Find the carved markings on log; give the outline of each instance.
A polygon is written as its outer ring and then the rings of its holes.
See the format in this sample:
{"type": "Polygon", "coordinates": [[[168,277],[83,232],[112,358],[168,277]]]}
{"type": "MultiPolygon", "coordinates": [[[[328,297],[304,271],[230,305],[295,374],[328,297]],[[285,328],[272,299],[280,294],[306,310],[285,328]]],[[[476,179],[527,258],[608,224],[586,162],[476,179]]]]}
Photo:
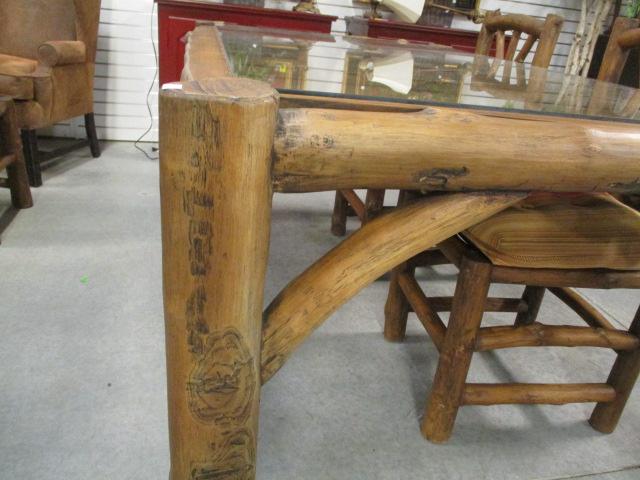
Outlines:
{"type": "Polygon", "coordinates": [[[194,463],[191,472],[191,480],[250,480],[255,478],[255,467],[254,463],[255,453],[255,440],[251,431],[247,429],[241,429],[230,433],[224,433],[222,442],[212,442],[210,446],[212,453],[210,460],[205,464],[194,463]]]}
{"type": "Polygon", "coordinates": [[[236,330],[229,328],[224,331],[210,334],[207,339],[205,349],[189,378],[189,407],[194,416],[199,420],[206,423],[214,423],[218,425],[244,424],[247,420],[255,389],[253,360],[241,336],[236,330]]]}

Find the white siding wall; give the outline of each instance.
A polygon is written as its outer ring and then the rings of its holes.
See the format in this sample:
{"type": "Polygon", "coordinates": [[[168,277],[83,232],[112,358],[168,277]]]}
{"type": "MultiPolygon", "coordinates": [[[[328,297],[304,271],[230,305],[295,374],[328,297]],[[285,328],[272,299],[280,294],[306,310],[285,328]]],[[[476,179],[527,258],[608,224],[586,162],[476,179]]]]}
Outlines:
{"type": "MultiPolygon", "coordinates": [[[[95,88],[95,112],[100,138],[112,140],[136,140],[150,126],[150,120],[145,98],[155,75],[156,65],[152,40],[157,38],[156,21],[152,16],[153,0],[102,0],[102,10],[99,34],[95,88]]],[[[501,8],[503,12],[521,13],[543,17],[549,13],[557,13],[565,18],[564,30],[552,64],[561,68],[565,63],[572,35],[576,28],[579,17],[580,0],[483,0],[482,7],[486,9],[501,8]]],[[[360,14],[365,7],[350,0],[317,0],[322,13],[343,17],[360,14]]],[[[84,132],[80,120],[54,127],[54,134],[62,136],[82,136],[84,132]]],[[[152,87],[150,98],[154,120],[152,128],[144,141],[157,141],[157,84],[152,87]]],[[[327,59],[310,53],[310,67],[325,68],[327,59]]],[[[463,19],[455,18],[453,27],[472,29],[479,27],[463,19]]],[[[341,19],[334,23],[334,32],[344,32],[346,23],[341,19]]],[[[272,0],[289,9],[294,3],[272,0]]]]}

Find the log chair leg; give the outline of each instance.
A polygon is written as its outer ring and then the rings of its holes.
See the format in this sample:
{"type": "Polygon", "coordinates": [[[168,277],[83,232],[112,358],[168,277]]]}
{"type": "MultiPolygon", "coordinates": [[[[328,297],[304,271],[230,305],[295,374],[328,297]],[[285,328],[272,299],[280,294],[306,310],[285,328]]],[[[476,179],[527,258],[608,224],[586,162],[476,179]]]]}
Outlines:
{"type": "Polygon", "coordinates": [[[422,433],[429,440],[435,443],[444,443],[450,438],[461,401],[477,337],[490,284],[491,264],[480,257],[472,258],[465,256],[462,261],[445,339],[441,349],[439,362],[432,389],[428,402],[422,424],[422,433]]]}
{"type": "Polygon", "coordinates": [[[379,214],[383,208],[384,205],[385,191],[384,189],[368,189],[367,192],[365,202],[365,217],[362,223],[364,224],[379,214]]]}
{"type": "Polygon", "coordinates": [[[42,178],[36,130],[22,130],[21,133],[22,142],[25,161],[31,187],[38,187],[42,186],[42,178]]]}
{"type": "Polygon", "coordinates": [[[402,342],[405,337],[409,310],[410,306],[399,284],[398,278],[400,274],[405,273],[413,276],[415,269],[409,269],[406,262],[393,269],[391,276],[388,295],[384,310],[385,315],[384,334],[384,338],[391,342],[402,342]]]}
{"type": "Polygon", "coordinates": [[[263,293],[268,251],[272,197],[271,156],[277,116],[277,93],[267,85],[253,80],[234,78],[218,78],[184,84],[182,90],[164,90],[160,97],[161,191],[163,239],[163,271],[171,464],[170,480],[229,478],[254,479],[260,390],[263,293]]]}
{"type": "Polygon", "coordinates": [[[340,237],[346,235],[346,225],[348,209],[349,208],[348,203],[340,191],[335,191],[335,199],[334,208],[332,216],[331,231],[332,234],[340,237]]]}
{"type": "Polygon", "coordinates": [[[15,208],[22,209],[33,207],[33,203],[26,166],[22,150],[22,146],[15,116],[15,107],[11,102],[0,120],[0,137],[9,140],[0,146],[2,150],[0,154],[5,155],[15,155],[15,159],[13,163],[7,166],[8,184],[11,193],[12,203],[15,208]]]}
{"type": "MultiPolygon", "coordinates": [[[[410,306],[398,282],[398,276],[402,273],[407,273],[411,275],[415,274],[415,268],[409,269],[408,264],[404,263],[399,265],[392,271],[390,279],[388,295],[384,310],[385,315],[384,338],[391,342],[402,342],[405,337],[409,310],[410,306]]],[[[418,196],[415,192],[402,190],[399,194],[397,205],[402,206],[418,196]]],[[[373,190],[369,190],[367,194],[367,202],[369,199],[369,193],[373,190]]],[[[384,198],[384,190],[382,190],[382,201],[384,198]]]]}
{"type": "MultiPolygon", "coordinates": [[[[610,385],[616,390],[616,397],[612,402],[604,403],[598,403],[593,412],[589,421],[593,428],[603,433],[612,433],[615,429],[619,421],[627,401],[640,374],[640,349],[635,350],[619,352],[607,382],[610,385]]],[[[640,337],[640,307],[636,313],[634,320],[628,332],[640,337]]]]}
{"type": "Polygon", "coordinates": [[[84,115],[85,125],[85,129],[89,142],[91,153],[94,158],[99,158],[101,155],[101,150],[100,145],[97,134],[95,122],[95,117],[93,112],[84,115]]]}
{"type": "Polygon", "coordinates": [[[536,321],[546,289],[544,287],[534,286],[526,286],[523,293],[522,300],[527,304],[527,311],[518,313],[515,320],[515,327],[529,325],[536,321]]]}

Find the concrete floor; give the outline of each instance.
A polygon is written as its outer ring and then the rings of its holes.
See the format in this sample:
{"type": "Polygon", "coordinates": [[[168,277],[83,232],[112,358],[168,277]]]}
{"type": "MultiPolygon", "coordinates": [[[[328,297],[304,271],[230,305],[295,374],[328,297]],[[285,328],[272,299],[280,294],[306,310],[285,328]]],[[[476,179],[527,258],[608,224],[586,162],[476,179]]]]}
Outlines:
{"type": "MultiPolygon", "coordinates": [[[[46,172],[44,186],[34,191],[36,207],[16,214],[9,207],[9,192],[0,193],[0,480],[69,480],[74,479],[155,480],[168,478],[168,458],[161,272],[158,166],[125,143],[106,144],[102,159],[94,160],[84,151],[46,172]]],[[[439,447],[425,442],[419,432],[419,421],[437,361],[436,351],[413,319],[405,344],[386,344],[381,335],[387,282],[381,279],[340,309],[293,357],[280,373],[263,389],[258,467],[259,479],[450,479],[552,479],[581,478],[615,480],[640,479],[640,388],[634,392],[617,432],[607,436],[593,431],[586,422],[592,405],[469,407],[461,410],[451,443],[439,447]]],[[[268,301],[295,275],[339,241],[328,233],[332,194],[275,197],[272,242],[266,297],[268,301]]],[[[608,351],[578,349],[522,349],[475,356],[470,376],[476,381],[604,381],[614,356],[608,351]]],[[[586,295],[620,324],[629,325],[639,299],[637,293],[622,290],[610,292],[585,291],[586,295]]],[[[454,286],[452,269],[422,272],[422,279],[430,294],[444,295],[454,286]]],[[[543,322],[570,321],[571,312],[548,295],[541,314],[543,322]]],[[[519,287],[501,287],[499,294],[520,293],[519,287]]],[[[508,317],[493,315],[487,321],[509,321],[508,317]]]]}

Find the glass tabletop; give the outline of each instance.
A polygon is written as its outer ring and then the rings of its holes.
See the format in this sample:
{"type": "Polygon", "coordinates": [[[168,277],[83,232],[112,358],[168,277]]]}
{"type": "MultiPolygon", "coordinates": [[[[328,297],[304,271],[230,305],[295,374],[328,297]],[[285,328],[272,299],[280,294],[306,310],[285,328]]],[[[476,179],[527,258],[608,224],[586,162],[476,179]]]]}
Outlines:
{"type": "Polygon", "coordinates": [[[266,81],[283,93],[429,105],[456,106],[470,108],[591,118],[640,123],[640,90],[565,74],[560,70],[536,68],[527,63],[510,62],[456,50],[441,45],[410,43],[405,41],[256,28],[224,24],[217,27],[234,75],[266,81]]]}

